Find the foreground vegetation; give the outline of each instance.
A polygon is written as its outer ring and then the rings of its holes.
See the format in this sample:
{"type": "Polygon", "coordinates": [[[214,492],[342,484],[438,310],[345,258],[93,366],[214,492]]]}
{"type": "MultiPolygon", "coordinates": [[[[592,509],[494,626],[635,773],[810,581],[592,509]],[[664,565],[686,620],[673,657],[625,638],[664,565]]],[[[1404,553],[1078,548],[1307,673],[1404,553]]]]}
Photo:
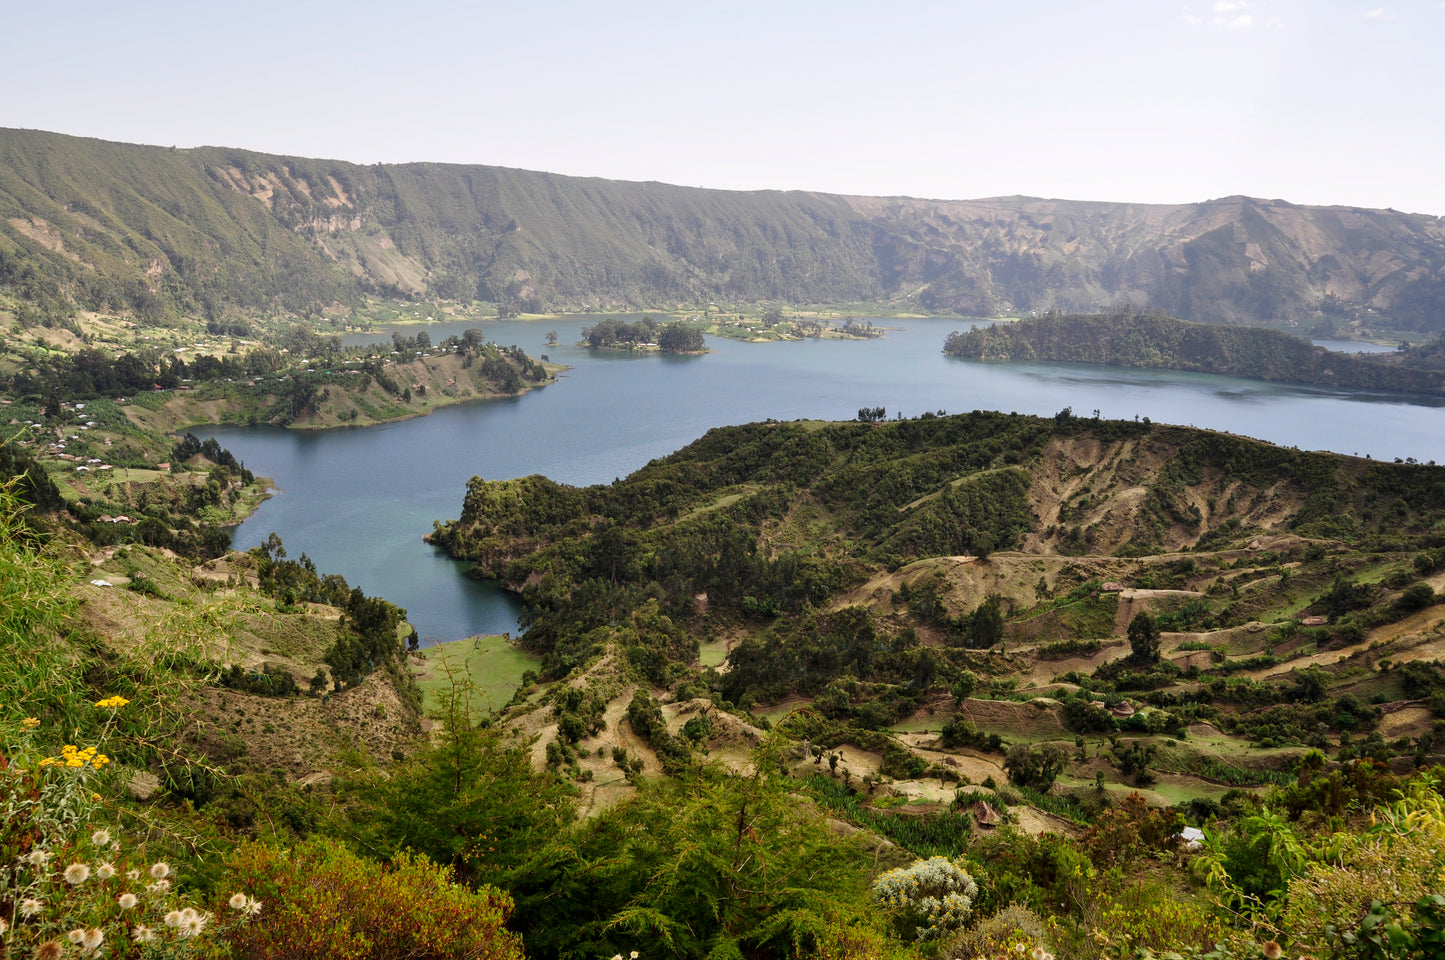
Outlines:
{"type": "MultiPolygon", "coordinates": [[[[720,429],[616,483],[577,489],[539,477],[469,483],[460,517],[431,538],[523,595],[526,633],[421,652],[403,611],[269,542],[247,553],[228,552],[224,530],[265,485],[216,442],[164,436],[143,396],[229,390],[250,353],[177,364],[127,352],[50,356],[38,351],[9,373],[17,435],[0,452],[0,803],[0,916],[5,954],[497,957],[1011,957],[1266,956],[1429,958],[1445,933],[1441,744],[1445,742],[1445,469],[1292,451],[1228,435],[1141,422],[979,413],[888,421],[870,407],[854,423],[767,423],[720,429]],[[110,458],[103,482],[57,458],[48,437],[65,424],[63,453],[110,458]],[[176,386],[119,397],[138,380],[174,374],[176,386]],[[1183,842],[1184,825],[1206,831],[1199,850],[1183,842]]],[[[379,373],[439,359],[527,384],[539,366],[473,336],[435,345],[399,335],[379,373]]],[[[298,337],[282,356],[294,382],[357,358],[298,337]]]]}

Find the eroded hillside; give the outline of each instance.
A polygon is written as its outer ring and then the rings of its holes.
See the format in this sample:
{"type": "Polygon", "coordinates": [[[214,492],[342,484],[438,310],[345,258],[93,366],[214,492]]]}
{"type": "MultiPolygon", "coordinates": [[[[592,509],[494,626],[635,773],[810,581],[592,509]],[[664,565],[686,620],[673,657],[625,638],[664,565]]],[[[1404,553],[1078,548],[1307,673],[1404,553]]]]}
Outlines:
{"type": "Polygon", "coordinates": [[[1179,206],[1084,202],[1017,197],[962,201],[851,197],[802,192],[735,192],[562,176],[493,167],[438,164],[362,165],[217,148],[170,150],[26,131],[0,130],[0,278],[49,315],[73,308],[132,311],[148,319],[188,311],[214,318],[235,310],[308,311],[367,295],[491,301],[508,310],[605,309],[727,302],[866,303],[985,316],[1057,309],[1087,311],[1127,302],[1206,322],[1270,324],[1306,320],[1353,332],[1438,331],[1445,294],[1445,225],[1433,216],[1236,197],[1179,206]]]}

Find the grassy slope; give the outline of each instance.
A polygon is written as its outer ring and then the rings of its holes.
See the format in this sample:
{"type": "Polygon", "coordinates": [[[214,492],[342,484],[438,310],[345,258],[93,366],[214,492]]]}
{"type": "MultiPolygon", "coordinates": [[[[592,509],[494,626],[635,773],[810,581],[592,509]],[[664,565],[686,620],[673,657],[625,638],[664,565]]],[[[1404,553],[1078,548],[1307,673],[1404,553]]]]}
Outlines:
{"type": "Polygon", "coordinates": [[[424,709],[429,712],[438,708],[456,684],[471,684],[472,709],[479,715],[498,709],[506,704],[520,684],[524,672],[537,666],[538,658],[523,651],[502,636],[486,636],[460,640],[433,646],[421,651],[423,663],[416,667],[418,686],[424,695],[424,709]]]}

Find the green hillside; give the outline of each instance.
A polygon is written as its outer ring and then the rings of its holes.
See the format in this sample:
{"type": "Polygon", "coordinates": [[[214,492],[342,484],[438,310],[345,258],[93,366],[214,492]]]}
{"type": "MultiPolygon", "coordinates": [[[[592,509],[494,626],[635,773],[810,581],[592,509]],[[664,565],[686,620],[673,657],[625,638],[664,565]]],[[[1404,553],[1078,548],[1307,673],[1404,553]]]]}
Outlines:
{"type": "Polygon", "coordinates": [[[835,196],[804,192],[734,192],[564,176],[485,166],[415,164],[367,166],[211,147],[183,150],[127,145],[32,131],[0,130],[0,279],[45,313],[62,313],[72,305],[155,316],[181,311],[213,318],[231,311],[304,311],[366,295],[480,300],[523,311],[737,303],[890,303],[898,309],[995,315],[1047,310],[1091,310],[1127,301],[1204,322],[1308,322],[1343,332],[1439,331],[1445,312],[1445,229],[1436,217],[1340,207],[1310,207],[1238,197],[1173,207],[1014,198],[950,201],[835,196]]]}

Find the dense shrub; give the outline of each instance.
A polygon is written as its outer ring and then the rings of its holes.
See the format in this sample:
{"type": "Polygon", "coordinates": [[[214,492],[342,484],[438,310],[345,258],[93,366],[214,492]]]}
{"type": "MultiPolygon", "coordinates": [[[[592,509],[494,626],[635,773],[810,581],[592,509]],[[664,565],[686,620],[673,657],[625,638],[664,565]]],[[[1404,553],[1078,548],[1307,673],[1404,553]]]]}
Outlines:
{"type": "Polygon", "coordinates": [[[523,960],[521,938],[504,928],[513,906],[509,895],[488,886],[472,889],[453,882],[449,871],[419,855],[399,851],[389,865],[361,858],[331,840],[311,839],[287,851],[257,842],[244,843],[227,857],[225,879],[232,887],[254,890],[264,905],[264,921],[244,926],[229,938],[234,955],[242,960],[306,960],[443,960],[523,960]]]}

